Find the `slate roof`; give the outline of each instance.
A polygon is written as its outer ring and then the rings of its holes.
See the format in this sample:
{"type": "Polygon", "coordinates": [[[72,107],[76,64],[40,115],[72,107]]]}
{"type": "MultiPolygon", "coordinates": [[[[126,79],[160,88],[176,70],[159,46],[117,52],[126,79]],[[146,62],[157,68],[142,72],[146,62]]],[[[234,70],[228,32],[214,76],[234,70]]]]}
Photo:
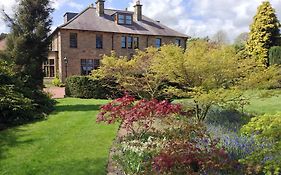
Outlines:
{"type": "Polygon", "coordinates": [[[105,16],[98,16],[97,12],[95,7],[89,7],[64,24],[57,28],[60,29],[72,29],[77,30],[96,31],[116,33],[131,34],[148,35],[161,36],[165,36],[182,37],[187,38],[188,36],[172,29],[164,25],[145,16],[143,16],[141,21],[133,21],[133,25],[118,25],[114,20],[113,15],[116,13],[124,13],[133,14],[133,12],[120,10],[105,9],[105,16]]]}

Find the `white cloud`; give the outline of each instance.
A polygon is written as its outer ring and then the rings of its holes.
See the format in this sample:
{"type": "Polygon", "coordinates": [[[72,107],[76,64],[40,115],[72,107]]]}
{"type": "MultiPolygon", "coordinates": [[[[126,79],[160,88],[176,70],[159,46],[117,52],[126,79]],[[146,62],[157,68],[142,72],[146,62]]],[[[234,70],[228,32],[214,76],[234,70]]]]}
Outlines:
{"type": "MultiPolygon", "coordinates": [[[[51,3],[52,7],[58,10],[64,7],[65,6],[67,6],[77,10],[77,11],[81,11],[84,7],[82,3],[78,3],[74,1],[76,0],[52,0],[51,3]]],[[[18,1],[16,0],[1,0],[0,3],[0,10],[4,9],[7,14],[12,15],[14,11],[16,4],[17,6],[18,1]]],[[[8,32],[8,30],[9,30],[4,21],[0,17],[0,33],[4,32],[8,32]]],[[[55,26],[51,27],[54,28],[54,27],[55,26]]]]}
{"type": "Polygon", "coordinates": [[[67,6],[71,7],[79,11],[80,10],[84,8],[83,4],[82,3],[78,3],[74,1],[76,0],[52,0],[52,3],[51,1],[53,8],[55,8],[57,10],[61,8],[66,5],[67,6]]]}
{"type": "MultiPolygon", "coordinates": [[[[218,30],[225,30],[228,34],[230,39],[233,39],[241,33],[249,30],[249,26],[256,12],[258,5],[264,0],[141,0],[144,15],[160,21],[165,24],[176,30],[178,30],[191,36],[201,36],[201,37],[214,35],[218,30]]],[[[78,0],[52,0],[53,2],[52,6],[56,9],[61,9],[67,6],[75,9],[80,12],[84,7],[78,0]]],[[[16,0],[0,0],[0,9],[4,8],[8,14],[12,14],[16,0]]],[[[270,0],[280,20],[281,20],[281,0],[270,0]]],[[[0,33],[8,30],[5,26],[3,21],[0,19],[0,33]]],[[[133,10],[133,6],[136,0],[131,0],[130,6],[129,10],[133,10]]],[[[111,4],[112,0],[107,0],[107,4],[111,4]]]]}
{"type": "MultiPolygon", "coordinates": [[[[158,20],[174,29],[178,30],[187,34],[191,36],[199,36],[201,37],[214,35],[217,31],[221,30],[225,30],[228,34],[230,39],[234,39],[238,35],[249,30],[249,26],[256,12],[258,5],[261,5],[262,0],[257,0],[253,1],[247,0],[152,0],[142,0],[141,2],[143,5],[143,13],[147,16],[152,18],[158,20]]],[[[281,21],[281,0],[270,0],[273,6],[277,11],[277,15],[281,21]]],[[[135,0],[130,3],[130,9],[132,10],[135,0]]]]}

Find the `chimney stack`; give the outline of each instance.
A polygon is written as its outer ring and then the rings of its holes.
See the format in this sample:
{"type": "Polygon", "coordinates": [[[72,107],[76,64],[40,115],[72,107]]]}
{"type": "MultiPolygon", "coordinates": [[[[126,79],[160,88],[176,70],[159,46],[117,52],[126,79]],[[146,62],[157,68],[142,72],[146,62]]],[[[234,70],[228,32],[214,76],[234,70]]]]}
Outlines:
{"type": "Polygon", "coordinates": [[[141,21],[142,19],[142,6],[140,2],[140,0],[137,0],[135,5],[134,8],[134,20],[137,21],[141,21]]]}
{"type": "Polygon", "coordinates": [[[103,16],[104,14],[104,4],[105,0],[97,0],[96,3],[96,9],[97,13],[99,16],[103,16]]]}

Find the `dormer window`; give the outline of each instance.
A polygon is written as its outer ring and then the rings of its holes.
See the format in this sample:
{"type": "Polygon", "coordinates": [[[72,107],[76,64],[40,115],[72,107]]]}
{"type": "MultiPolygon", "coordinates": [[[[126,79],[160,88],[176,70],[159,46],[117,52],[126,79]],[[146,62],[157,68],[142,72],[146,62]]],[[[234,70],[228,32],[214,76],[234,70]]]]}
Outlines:
{"type": "Polygon", "coordinates": [[[132,23],[132,16],[130,15],[126,15],[126,24],[131,25],[132,23]]]}
{"type": "Polygon", "coordinates": [[[120,25],[124,24],[128,25],[132,25],[133,19],[133,18],[131,14],[119,14],[117,15],[118,19],[117,20],[118,24],[122,24],[120,25]]]}
{"type": "Polygon", "coordinates": [[[125,22],[125,15],[121,14],[119,14],[118,17],[118,23],[120,24],[124,24],[125,22]]]}

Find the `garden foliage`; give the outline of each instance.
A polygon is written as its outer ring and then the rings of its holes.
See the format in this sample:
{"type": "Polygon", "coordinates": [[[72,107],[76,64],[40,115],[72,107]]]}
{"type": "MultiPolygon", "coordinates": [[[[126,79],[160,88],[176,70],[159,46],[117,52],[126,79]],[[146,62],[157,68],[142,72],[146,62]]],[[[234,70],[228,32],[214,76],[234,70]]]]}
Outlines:
{"type": "Polygon", "coordinates": [[[30,93],[31,89],[25,89],[22,85],[21,81],[18,80],[11,69],[11,65],[4,61],[0,59],[0,130],[10,126],[21,124],[37,119],[44,117],[45,114],[49,113],[52,109],[53,103],[45,94],[40,91],[34,90],[30,93]],[[31,94],[37,94],[35,98],[31,98],[31,94]]]}
{"type": "Polygon", "coordinates": [[[100,69],[94,70],[92,75],[95,79],[114,78],[114,79],[118,86],[118,88],[135,96],[141,99],[143,98],[150,99],[154,98],[161,99],[163,98],[163,90],[166,84],[164,76],[155,73],[155,71],[152,66],[152,62],[156,55],[159,54],[158,50],[155,48],[149,48],[145,51],[137,51],[133,58],[129,59],[125,57],[118,57],[114,52],[109,56],[104,56],[103,60],[102,60],[100,69]]]}
{"type": "Polygon", "coordinates": [[[93,72],[92,76],[96,79],[113,77],[119,88],[139,98],[154,99],[152,98],[163,99],[161,98],[169,99],[174,97],[193,98],[193,104],[194,114],[199,121],[205,120],[207,114],[213,106],[218,106],[228,108],[243,109],[248,102],[248,98],[245,97],[244,90],[261,88],[262,89],[278,87],[280,79],[280,69],[276,66],[267,68],[257,63],[255,59],[242,59],[237,52],[234,47],[230,46],[219,45],[202,40],[198,40],[188,43],[188,48],[186,52],[181,48],[173,45],[163,45],[159,51],[154,48],[149,48],[145,51],[140,51],[130,60],[122,57],[118,57],[114,54],[104,57],[101,68],[93,72]]]}
{"type": "Polygon", "coordinates": [[[10,34],[7,37],[7,49],[0,56],[1,68],[0,66],[1,82],[0,87],[1,91],[0,98],[1,102],[0,104],[1,126],[5,127],[13,125],[20,124],[37,119],[43,118],[53,109],[54,103],[43,91],[43,77],[42,64],[47,59],[49,42],[48,34],[50,31],[52,21],[50,15],[52,11],[51,5],[49,0],[20,0],[15,10],[15,15],[11,17],[4,13],[5,19],[11,30],[10,34]]]}
{"type": "Polygon", "coordinates": [[[236,166],[237,162],[230,160],[227,153],[223,148],[219,146],[219,142],[211,137],[208,133],[204,125],[192,121],[182,109],[181,105],[176,104],[172,104],[167,101],[145,100],[136,101],[133,97],[126,95],[124,98],[117,99],[110,103],[101,107],[101,111],[97,119],[98,122],[104,122],[111,124],[117,122],[121,122],[121,126],[126,129],[128,133],[120,142],[115,158],[126,174],[185,174],[210,173],[231,172],[232,167],[236,166]]]}
{"type": "Polygon", "coordinates": [[[269,54],[269,63],[270,65],[274,65],[276,64],[281,65],[281,46],[275,46],[271,48],[270,47],[269,54]]]}
{"type": "Polygon", "coordinates": [[[116,86],[115,82],[110,79],[101,79],[97,80],[92,78],[93,77],[85,76],[71,76],[73,77],[69,77],[66,81],[66,95],[69,96],[78,98],[82,98],[91,99],[89,98],[103,99],[116,98],[120,96],[121,96],[122,92],[117,89],[116,86]]]}
{"type": "Polygon", "coordinates": [[[269,1],[264,1],[259,7],[253,23],[250,27],[250,31],[248,40],[246,46],[247,52],[249,56],[256,59],[260,63],[265,64],[263,65],[268,65],[269,51],[271,47],[280,45],[280,23],[276,16],[275,11],[272,7],[269,1]]]}
{"type": "Polygon", "coordinates": [[[246,125],[240,131],[247,136],[253,136],[256,141],[262,145],[269,145],[268,147],[264,146],[258,150],[254,152],[245,158],[241,160],[241,162],[250,165],[258,167],[257,171],[261,171],[266,174],[270,174],[279,175],[281,172],[281,118],[281,114],[279,113],[275,115],[267,115],[259,116],[254,118],[246,125]]]}

